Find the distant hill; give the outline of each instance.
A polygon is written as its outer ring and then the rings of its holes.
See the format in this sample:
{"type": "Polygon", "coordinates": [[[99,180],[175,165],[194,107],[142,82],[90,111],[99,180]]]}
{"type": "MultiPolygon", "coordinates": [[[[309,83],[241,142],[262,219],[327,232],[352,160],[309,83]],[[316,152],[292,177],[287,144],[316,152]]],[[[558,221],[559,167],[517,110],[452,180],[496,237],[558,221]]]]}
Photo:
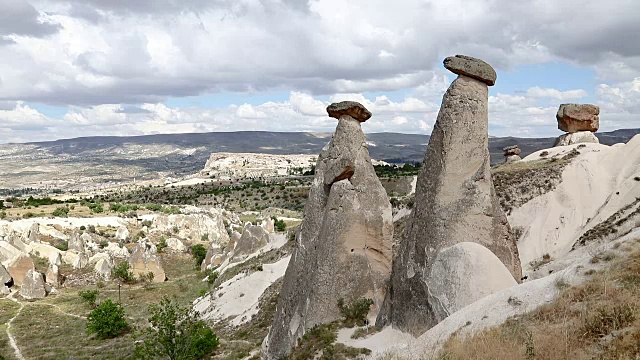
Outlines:
{"type": "MultiPolygon", "coordinates": [[[[95,137],[85,137],[44,142],[0,145],[0,187],[27,187],[74,188],[102,183],[128,181],[134,178],[147,179],[170,176],[177,177],[197,172],[201,169],[212,152],[247,152],[277,154],[317,154],[330,139],[331,133],[242,131],[244,132],[222,132],[150,135],[126,137],[105,136],[95,137]]],[[[371,133],[367,135],[371,158],[396,163],[422,161],[430,137],[426,135],[391,133],[371,133]]],[[[552,146],[556,138],[535,138],[491,137],[489,143],[492,163],[503,161],[502,148],[508,145],[518,144],[525,155],[540,149],[552,146]]],[[[640,129],[623,129],[597,135],[602,143],[609,144],[628,141],[634,135],[640,133],[640,129]]]]}

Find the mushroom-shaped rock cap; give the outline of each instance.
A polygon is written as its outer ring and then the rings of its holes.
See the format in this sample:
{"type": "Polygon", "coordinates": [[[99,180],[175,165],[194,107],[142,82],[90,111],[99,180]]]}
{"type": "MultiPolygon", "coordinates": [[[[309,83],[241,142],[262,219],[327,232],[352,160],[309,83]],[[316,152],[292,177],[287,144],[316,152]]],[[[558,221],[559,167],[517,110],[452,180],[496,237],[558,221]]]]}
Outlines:
{"type": "Polygon", "coordinates": [[[371,112],[366,109],[363,105],[357,102],[351,101],[345,101],[341,102],[332,104],[327,107],[328,116],[338,119],[344,115],[348,115],[360,122],[364,122],[372,116],[371,112]]]}
{"type": "Polygon", "coordinates": [[[504,147],[502,150],[506,152],[507,151],[514,150],[520,147],[516,144],[517,145],[512,145],[504,147]]]}
{"type": "Polygon", "coordinates": [[[464,55],[455,55],[457,56],[446,57],[443,63],[445,68],[459,75],[464,75],[476,79],[485,83],[490,86],[494,85],[497,79],[497,75],[494,69],[489,64],[482,60],[464,55]]]}

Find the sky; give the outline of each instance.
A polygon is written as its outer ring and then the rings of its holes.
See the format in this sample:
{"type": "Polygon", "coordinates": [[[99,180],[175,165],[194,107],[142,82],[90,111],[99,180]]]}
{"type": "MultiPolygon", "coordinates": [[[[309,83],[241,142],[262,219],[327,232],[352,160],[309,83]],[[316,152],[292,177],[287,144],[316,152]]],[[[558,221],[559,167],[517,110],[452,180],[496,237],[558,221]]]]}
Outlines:
{"type": "Polygon", "coordinates": [[[600,106],[600,131],[640,127],[640,0],[623,0],[221,0],[0,0],[0,143],[38,141],[85,136],[111,135],[126,136],[163,133],[255,130],[276,131],[333,131],[337,122],[326,115],[325,106],[335,101],[354,100],[363,103],[374,115],[362,127],[367,132],[431,133],[445,91],[455,76],[442,67],[443,58],[460,53],[488,61],[498,72],[497,84],[489,89],[489,135],[528,137],[560,135],[554,115],[560,103],[592,103],[600,106]]]}

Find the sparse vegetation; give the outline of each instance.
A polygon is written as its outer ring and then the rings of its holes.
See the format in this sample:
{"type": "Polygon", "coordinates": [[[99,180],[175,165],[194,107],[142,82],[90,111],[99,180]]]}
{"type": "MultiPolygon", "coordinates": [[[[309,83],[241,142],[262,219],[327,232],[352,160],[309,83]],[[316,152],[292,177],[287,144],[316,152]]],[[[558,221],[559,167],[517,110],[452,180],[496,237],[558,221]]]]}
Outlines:
{"type": "Polygon", "coordinates": [[[206,257],[207,249],[201,244],[197,244],[192,246],[191,245],[190,252],[195,262],[197,267],[199,267],[202,263],[206,257]]]}
{"type": "Polygon", "coordinates": [[[83,300],[86,304],[93,308],[96,304],[97,297],[100,291],[96,290],[83,290],[85,291],[80,291],[78,294],[83,300]]]}
{"type": "Polygon", "coordinates": [[[345,300],[340,298],[337,305],[343,317],[343,325],[347,327],[362,326],[367,325],[367,316],[371,305],[373,305],[373,301],[371,299],[363,298],[354,299],[347,304],[345,304],[345,300]]]}
{"type": "Polygon", "coordinates": [[[120,335],[129,328],[125,318],[125,313],[123,308],[120,304],[112,302],[109,298],[95,308],[87,317],[87,331],[88,335],[95,334],[98,338],[103,339],[113,338],[120,335]]]}
{"type": "Polygon", "coordinates": [[[52,216],[57,217],[67,217],[69,212],[69,208],[63,207],[58,207],[52,212],[52,216]]]}
{"type": "Polygon", "coordinates": [[[136,348],[136,356],[142,359],[162,359],[167,358],[173,360],[191,360],[202,359],[219,345],[219,340],[210,328],[202,321],[198,319],[198,313],[188,308],[180,306],[167,297],[163,297],[159,304],[151,305],[148,311],[150,315],[148,320],[150,325],[144,332],[144,340],[136,348]]]}
{"type": "Polygon", "coordinates": [[[590,272],[591,276],[584,284],[574,287],[562,286],[562,292],[556,300],[525,315],[510,319],[500,326],[483,331],[470,337],[452,336],[445,345],[439,358],[448,360],[469,359],[487,360],[492,359],[546,359],[550,360],[571,359],[583,360],[590,359],[637,359],[640,355],[640,251],[636,246],[634,252],[624,259],[614,258],[604,271],[590,272]]]}
{"type": "Polygon", "coordinates": [[[136,279],[135,278],[134,273],[130,270],[130,266],[128,262],[123,261],[113,267],[111,275],[113,279],[117,279],[125,283],[134,283],[136,279]]]}

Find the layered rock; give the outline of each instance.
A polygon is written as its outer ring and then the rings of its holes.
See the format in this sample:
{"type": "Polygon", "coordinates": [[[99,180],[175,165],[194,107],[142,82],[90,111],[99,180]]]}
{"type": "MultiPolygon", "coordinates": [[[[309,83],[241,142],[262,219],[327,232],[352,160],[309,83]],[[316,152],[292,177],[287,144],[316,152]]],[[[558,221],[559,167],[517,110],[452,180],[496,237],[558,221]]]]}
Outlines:
{"type": "Polygon", "coordinates": [[[286,357],[299,338],[308,330],[316,325],[333,321],[342,318],[337,304],[339,299],[351,300],[362,297],[371,298],[374,303],[368,316],[373,320],[383,302],[390,273],[393,230],[391,207],[385,191],[377,177],[373,168],[361,124],[369,115],[362,105],[350,102],[330,105],[327,111],[333,116],[339,116],[338,126],[332,140],[322,151],[317,162],[315,175],[304,210],[304,219],[296,238],[297,244],[286,272],[273,324],[263,346],[263,359],[278,359],[286,357]]]}
{"type": "Polygon", "coordinates": [[[46,291],[44,278],[42,273],[30,269],[25,275],[23,284],[21,285],[20,294],[23,298],[28,299],[40,299],[45,297],[47,293],[46,291]]]}
{"type": "Polygon", "coordinates": [[[174,227],[178,229],[177,237],[194,241],[201,241],[204,237],[209,241],[213,241],[221,245],[226,245],[229,239],[224,223],[224,218],[220,209],[212,209],[207,213],[182,214],[166,215],[158,215],[153,220],[153,228],[163,232],[173,232],[174,227]]]}
{"type": "Polygon", "coordinates": [[[448,69],[454,64],[459,75],[446,92],[431,136],[423,165],[417,181],[414,209],[409,217],[394,260],[390,288],[383,309],[379,315],[375,326],[392,325],[396,328],[414,335],[419,335],[439,322],[441,318],[436,301],[442,294],[434,294],[429,285],[429,276],[441,250],[463,242],[470,242],[480,244],[495,254],[506,267],[514,279],[521,279],[521,269],[516,246],[506,216],[501,208],[492,183],[488,145],[488,87],[495,72],[487,63],[472,58],[456,56],[445,60],[448,69]]]}
{"type": "Polygon", "coordinates": [[[130,269],[136,277],[144,277],[153,272],[153,282],[164,282],[166,279],[166,275],[160,260],[160,258],[155,255],[155,246],[147,243],[138,243],[134,249],[129,259],[130,269]]]}

